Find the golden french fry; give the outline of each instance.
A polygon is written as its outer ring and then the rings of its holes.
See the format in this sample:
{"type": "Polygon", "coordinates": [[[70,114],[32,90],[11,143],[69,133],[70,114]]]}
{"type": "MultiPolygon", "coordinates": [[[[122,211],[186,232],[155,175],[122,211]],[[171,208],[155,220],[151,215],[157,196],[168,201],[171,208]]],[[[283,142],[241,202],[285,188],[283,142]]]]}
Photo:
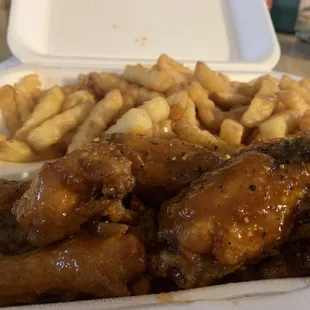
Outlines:
{"type": "Polygon", "coordinates": [[[195,76],[200,83],[204,88],[210,92],[221,92],[227,90],[227,86],[226,82],[213,71],[206,65],[203,62],[199,61],[196,63],[195,76]]]}
{"type": "Polygon", "coordinates": [[[197,108],[198,115],[201,120],[203,124],[207,129],[214,130],[218,131],[220,128],[220,126],[225,117],[223,111],[216,107],[212,108],[206,108],[199,106],[197,108]]]}
{"type": "Polygon", "coordinates": [[[5,123],[6,127],[9,132],[12,137],[18,129],[22,126],[17,108],[17,104],[15,98],[15,90],[12,86],[6,85],[0,88],[0,107],[5,123]]]}
{"type": "Polygon", "coordinates": [[[19,82],[14,85],[16,92],[16,98],[17,106],[20,116],[22,123],[26,122],[33,110],[37,102],[36,100],[41,93],[41,87],[42,85],[37,74],[31,74],[26,76],[19,82]]]}
{"type": "Polygon", "coordinates": [[[130,96],[135,100],[137,105],[139,105],[154,98],[162,96],[159,92],[153,91],[151,91],[143,87],[134,86],[130,84],[126,90],[125,94],[130,96]]]}
{"type": "Polygon", "coordinates": [[[152,121],[148,114],[144,109],[133,108],[128,111],[117,121],[115,125],[113,125],[106,130],[103,134],[104,136],[109,134],[116,133],[145,133],[151,131],[151,130],[153,126],[152,121]]]}
{"type": "Polygon", "coordinates": [[[100,137],[103,132],[108,126],[112,120],[119,112],[123,104],[123,99],[121,94],[119,90],[115,89],[107,94],[101,101],[99,101],[78,129],[76,133],[73,137],[71,143],[68,148],[68,153],[72,152],[73,150],[81,148],[98,137],[100,137]]]}
{"type": "Polygon", "coordinates": [[[1,133],[0,134],[0,142],[7,140],[9,138],[7,136],[1,133]]]}
{"type": "Polygon", "coordinates": [[[23,125],[15,134],[14,138],[18,140],[25,140],[31,130],[38,126],[50,118],[58,114],[61,110],[64,99],[64,95],[60,87],[55,86],[50,89],[41,97],[39,102],[36,106],[34,110],[27,121],[23,125]]]}
{"type": "Polygon", "coordinates": [[[152,131],[150,134],[151,136],[158,137],[163,137],[170,138],[175,137],[175,135],[172,128],[173,126],[173,121],[169,119],[167,119],[158,123],[154,123],[153,126],[152,131]]]}
{"type": "Polygon", "coordinates": [[[306,78],[305,78],[301,80],[300,79],[299,84],[300,86],[308,90],[309,92],[310,90],[310,79],[306,78]]]}
{"type": "Polygon", "coordinates": [[[283,75],[281,79],[280,80],[279,86],[281,90],[297,90],[301,87],[298,83],[298,82],[294,80],[287,75],[283,75]]]}
{"type": "Polygon", "coordinates": [[[247,127],[252,128],[257,127],[261,122],[265,120],[271,116],[276,104],[276,99],[274,98],[257,95],[258,96],[255,96],[250,105],[246,111],[242,116],[241,120],[241,124],[247,127]]]}
{"type": "Polygon", "coordinates": [[[284,111],[284,112],[271,116],[271,117],[263,122],[259,125],[259,132],[260,136],[267,139],[282,138],[286,136],[288,134],[292,132],[298,127],[299,117],[298,113],[297,113],[293,111],[284,111]]]}
{"type": "Polygon", "coordinates": [[[87,90],[78,90],[69,95],[65,100],[62,107],[62,111],[65,111],[72,108],[77,105],[81,104],[82,103],[95,102],[95,99],[93,95],[87,90]]]}
{"type": "Polygon", "coordinates": [[[231,83],[231,82],[228,76],[220,72],[217,74],[219,78],[221,78],[222,81],[229,87],[231,83]]]}
{"type": "Polygon", "coordinates": [[[188,94],[189,96],[193,101],[197,107],[200,106],[206,108],[212,108],[215,106],[213,101],[209,99],[208,94],[208,92],[202,87],[200,83],[193,81],[187,88],[188,94]]]}
{"type": "Polygon", "coordinates": [[[60,141],[62,137],[79,126],[87,116],[95,104],[95,100],[81,103],[49,119],[28,133],[27,141],[31,147],[38,151],[44,150],[60,141]]]}
{"type": "Polygon", "coordinates": [[[128,86],[128,84],[124,79],[119,76],[115,74],[103,72],[99,73],[95,72],[93,72],[89,74],[89,81],[90,87],[93,87],[95,94],[101,98],[108,92],[109,92],[115,89],[119,89],[121,93],[125,93],[128,86]]]}
{"type": "Polygon", "coordinates": [[[224,141],[229,145],[237,147],[241,144],[244,133],[244,127],[239,123],[238,122],[231,119],[225,119],[222,123],[220,129],[220,138],[224,141]]]}
{"type": "Polygon", "coordinates": [[[22,80],[14,85],[14,89],[15,88],[17,93],[25,93],[29,94],[34,97],[40,95],[41,91],[42,84],[39,78],[38,74],[29,74],[22,78],[22,80]]]}
{"type": "Polygon", "coordinates": [[[24,142],[11,139],[0,142],[0,160],[2,161],[17,162],[23,163],[36,161],[40,160],[40,157],[24,142]]]}
{"type": "Polygon", "coordinates": [[[182,64],[169,57],[169,56],[165,54],[161,54],[157,61],[156,68],[159,70],[169,69],[173,69],[176,71],[186,73],[193,74],[193,73],[190,69],[186,67],[182,64]]]}
{"type": "Polygon", "coordinates": [[[170,110],[169,119],[174,120],[176,120],[182,117],[187,107],[187,105],[188,93],[185,91],[181,91],[179,92],[174,94],[166,98],[166,100],[169,106],[170,106],[170,110]]]}
{"type": "Polygon", "coordinates": [[[127,65],[123,74],[124,77],[128,82],[137,84],[146,88],[160,92],[165,92],[175,84],[174,80],[171,76],[164,72],[153,70],[143,67],[139,65],[137,66],[133,66],[127,65]]]}
{"type": "Polygon", "coordinates": [[[194,103],[190,97],[188,97],[187,102],[187,107],[183,115],[184,120],[185,119],[192,124],[196,126],[200,125],[199,124],[199,123],[196,116],[196,108],[194,103]]]}
{"type": "Polygon", "coordinates": [[[263,75],[265,76],[261,76],[254,81],[253,84],[253,89],[255,90],[255,94],[256,93],[260,92],[262,95],[269,96],[273,96],[275,92],[279,90],[279,80],[276,78],[269,75],[263,75]]]}
{"type": "Polygon", "coordinates": [[[173,130],[178,137],[182,140],[195,144],[201,145],[213,151],[223,152],[224,153],[228,153],[232,151],[232,148],[230,147],[223,141],[213,135],[208,131],[199,129],[197,126],[193,125],[183,118],[182,118],[177,121],[173,127],[173,130]]]}
{"type": "Polygon", "coordinates": [[[173,94],[181,91],[184,90],[184,86],[180,84],[176,84],[170,88],[165,94],[167,95],[165,96],[169,96],[173,95],[173,94]]]}
{"type": "Polygon", "coordinates": [[[278,99],[275,103],[275,107],[273,111],[273,114],[277,114],[286,110],[286,106],[279,100],[278,99]]]}
{"type": "Polygon", "coordinates": [[[164,98],[160,97],[157,97],[153,99],[148,101],[147,101],[141,106],[138,108],[144,109],[148,114],[153,123],[157,123],[167,119],[170,113],[170,108],[167,102],[164,98]]]}
{"type": "Polygon", "coordinates": [[[224,108],[230,108],[243,105],[248,105],[251,101],[251,97],[247,97],[241,94],[236,93],[236,92],[231,89],[226,90],[228,91],[216,92],[212,92],[209,97],[215,104],[219,105],[224,108]]]}
{"type": "Polygon", "coordinates": [[[301,116],[305,113],[306,110],[310,109],[310,106],[309,106],[304,98],[299,92],[291,90],[287,90],[285,91],[280,91],[277,95],[279,99],[284,105],[288,110],[292,110],[296,112],[301,116]]]}

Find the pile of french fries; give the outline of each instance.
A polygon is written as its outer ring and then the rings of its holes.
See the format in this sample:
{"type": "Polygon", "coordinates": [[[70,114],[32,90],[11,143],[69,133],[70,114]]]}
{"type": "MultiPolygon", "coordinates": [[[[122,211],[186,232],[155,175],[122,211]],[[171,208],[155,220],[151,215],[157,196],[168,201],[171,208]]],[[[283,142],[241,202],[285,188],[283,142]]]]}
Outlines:
{"type": "Polygon", "coordinates": [[[112,133],[142,133],[151,136],[177,137],[185,141],[201,145],[211,150],[227,154],[231,154],[258,139],[271,139],[289,136],[297,133],[310,131],[310,79],[304,79],[298,82],[285,75],[280,80],[268,75],[262,76],[250,83],[232,81],[223,74],[214,72],[204,63],[198,61],[194,71],[177,62],[163,53],[151,69],[140,65],[126,67],[122,75],[103,72],[93,72],[85,75],[80,73],[75,84],[62,86],[56,85],[49,89],[44,90],[37,74],[27,75],[14,86],[6,85],[0,89],[0,107],[9,135],[0,134],[0,161],[29,162],[58,158],[93,141],[112,133]]]}

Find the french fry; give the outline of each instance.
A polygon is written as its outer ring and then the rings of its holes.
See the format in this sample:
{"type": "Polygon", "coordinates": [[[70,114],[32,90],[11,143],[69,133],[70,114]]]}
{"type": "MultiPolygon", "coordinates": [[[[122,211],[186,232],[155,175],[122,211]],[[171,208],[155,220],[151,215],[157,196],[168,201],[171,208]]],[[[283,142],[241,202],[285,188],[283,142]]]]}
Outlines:
{"type": "Polygon", "coordinates": [[[201,120],[203,124],[207,129],[212,130],[218,131],[220,128],[220,126],[224,119],[225,119],[224,112],[220,110],[220,109],[216,107],[212,108],[206,108],[199,106],[198,105],[197,112],[198,110],[198,115],[201,120]]]}
{"type": "Polygon", "coordinates": [[[288,110],[292,110],[299,114],[301,116],[310,108],[303,96],[298,92],[291,90],[287,90],[285,91],[280,91],[277,95],[279,99],[284,105],[288,110]]]}
{"type": "Polygon", "coordinates": [[[309,91],[310,91],[310,79],[306,78],[303,79],[299,81],[299,85],[309,91]]]}
{"type": "Polygon", "coordinates": [[[183,115],[184,120],[185,119],[192,124],[196,126],[200,125],[199,124],[199,123],[196,116],[196,108],[194,103],[190,97],[188,97],[187,102],[187,107],[183,115]]]}
{"type": "Polygon", "coordinates": [[[153,123],[158,123],[162,121],[167,119],[170,113],[170,108],[167,102],[164,98],[160,97],[157,97],[153,99],[145,102],[140,108],[145,110],[148,114],[153,123]]]}
{"type": "Polygon", "coordinates": [[[214,108],[215,106],[213,101],[209,99],[208,94],[208,92],[202,87],[200,83],[193,81],[187,88],[188,94],[190,98],[191,98],[197,107],[200,106],[206,108],[214,108]]]}
{"type": "Polygon", "coordinates": [[[165,92],[175,84],[173,78],[169,75],[167,73],[155,70],[151,70],[147,68],[140,66],[133,66],[127,65],[123,74],[124,77],[128,82],[137,84],[146,88],[160,92],[165,92]]]}
{"type": "Polygon", "coordinates": [[[40,160],[40,157],[24,142],[11,139],[0,142],[0,160],[2,161],[15,162],[23,163],[36,161],[40,160]]]}
{"type": "Polygon", "coordinates": [[[58,114],[61,110],[64,99],[64,95],[62,91],[58,86],[54,86],[54,87],[50,89],[41,97],[39,102],[36,106],[34,110],[27,121],[23,125],[15,134],[14,138],[18,140],[25,140],[30,132],[35,128],[50,118],[58,114]]]}
{"type": "Polygon", "coordinates": [[[111,121],[117,114],[121,108],[123,104],[123,99],[121,94],[119,90],[115,89],[107,94],[101,101],[99,101],[78,129],[76,133],[73,137],[71,143],[68,148],[68,153],[72,152],[73,150],[81,148],[98,137],[100,137],[103,132],[108,126],[111,121]]]}
{"type": "Polygon", "coordinates": [[[225,119],[222,123],[220,129],[220,138],[224,141],[229,145],[236,147],[237,147],[241,144],[244,133],[244,127],[239,123],[234,120],[230,119],[225,119]]]}
{"type": "Polygon", "coordinates": [[[152,120],[151,119],[148,114],[144,109],[133,108],[128,111],[117,121],[115,125],[113,125],[106,130],[103,134],[104,136],[109,134],[118,133],[143,133],[150,132],[153,126],[152,120]]]}
{"type": "Polygon", "coordinates": [[[169,106],[170,106],[170,110],[169,119],[174,120],[176,120],[182,117],[187,107],[187,105],[188,93],[185,91],[181,91],[179,92],[174,94],[166,98],[166,100],[169,106]]]}
{"type": "Polygon", "coordinates": [[[258,95],[256,96],[255,96],[250,105],[246,111],[242,116],[241,120],[241,124],[247,127],[252,128],[256,127],[263,121],[270,117],[275,107],[276,102],[275,98],[266,97],[258,95]]]}
{"type": "Polygon", "coordinates": [[[0,107],[5,123],[6,127],[9,132],[12,137],[16,132],[22,125],[17,108],[17,104],[15,100],[15,90],[12,86],[6,85],[0,88],[0,107]]]}
{"type": "Polygon", "coordinates": [[[173,127],[173,130],[178,137],[182,140],[195,144],[201,145],[209,149],[209,150],[227,153],[231,152],[233,150],[226,143],[213,135],[208,131],[199,129],[198,127],[193,125],[183,118],[182,118],[177,121],[173,127]]]}
{"type": "Polygon", "coordinates": [[[132,97],[136,101],[137,105],[139,105],[154,98],[162,96],[162,94],[158,92],[154,91],[151,91],[143,87],[134,86],[130,85],[126,90],[124,94],[126,94],[132,97]]]}
{"type": "Polygon", "coordinates": [[[283,75],[281,79],[280,80],[279,86],[281,90],[297,90],[301,87],[298,83],[298,82],[294,80],[287,75],[283,75]]]}
{"type": "Polygon", "coordinates": [[[274,115],[260,124],[259,127],[259,132],[260,136],[267,139],[282,138],[286,136],[288,134],[294,131],[298,126],[299,119],[299,115],[296,112],[292,111],[284,111],[284,112],[277,114],[274,115]]]}
{"type": "Polygon", "coordinates": [[[274,92],[279,90],[279,80],[276,78],[269,75],[263,75],[265,76],[261,76],[254,81],[253,86],[253,90],[254,88],[256,95],[259,91],[262,95],[268,96],[270,95],[273,96],[274,94],[274,92]]]}
{"type": "Polygon", "coordinates": [[[101,98],[108,92],[112,91],[112,90],[116,89],[120,90],[121,93],[125,93],[128,87],[128,83],[123,79],[119,76],[111,73],[100,72],[102,73],[93,72],[89,74],[89,83],[91,87],[93,87],[94,90],[97,96],[101,98]]]}
{"type": "Polygon", "coordinates": [[[190,69],[186,67],[182,64],[169,57],[169,56],[165,54],[161,54],[157,61],[156,68],[159,70],[169,69],[173,69],[176,71],[186,73],[193,74],[193,73],[190,69]]]}
{"type": "Polygon", "coordinates": [[[86,103],[91,102],[95,103],[95,99],[93,95],[87,90],[78,90],[69,95],[65,100],[62,107],[62,111],[65,111],[73,108],[73,107],[82,103],[86,103]]]}
{"type": "Polygon", "coordinates": [[[37,151],[42,151],[55,144],[60,141],[62,137],[79,126],[87,116],[95,104],[94,100],[81,103],[49,119],[28,133],[27,141],[31,147],[37,151]]]}
{"type": "Polygon", "coordinates": [[[70,144],[74,135],[75,135],[76,131],[77,130],[73,130],[64,135],[57,143],[53,145],[53,148],[57,150],[63,154],[66,154],[67,152],[68,147],[70,144]]]}
{"type": "Polygon", "coordinates": [[[166,93],[166,96],[170,96],[173,95],[173,94],[184,90],[184,86],[180,84],[176,84],[170,88],[166,93]]]}
{"type": "Polygon", "coordinates": [[[22,123],[26,122],[33,110],[36,104],[36,100],[41,93],[41,88],[42,84],[37,74],[31,74],[26,76],[19,82],[14,85],[16,92],[16,98],[17,106],[20,116],[22,123]]]}
{"type": "Polygon", "coordinates": [[[215,104],[219,105],[224,108],[230,108],[243,105],[248,105],[251,101],[251,97],[247,97],[241,94],[236,93],[236,92],[231,89],[226,90],[228,91],[216,92],[212,92],[209,97],[215,104]]]}
{"type": "Polygon", "coordinates": [[[203,62],[199,61],[196,63],[195,76],[200,83],[204,88],[210,92],[221,92],[227,90],[227,83],[213,71],[206,65],[203,62]]]}
{"type": "Polygon", "coordinates": [[[9,138],[7,136],[1,133],[0,134],[0,142],[7,140],[9,138]]]}

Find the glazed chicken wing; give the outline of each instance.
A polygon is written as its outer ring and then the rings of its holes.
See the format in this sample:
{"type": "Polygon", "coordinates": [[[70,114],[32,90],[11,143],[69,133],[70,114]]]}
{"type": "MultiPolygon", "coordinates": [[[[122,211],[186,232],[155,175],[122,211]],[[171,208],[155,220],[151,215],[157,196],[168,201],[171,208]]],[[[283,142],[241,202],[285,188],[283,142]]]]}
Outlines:
{"type": "Polygon", "coordinates": [[[133,191],[141,198],[149,204],[158,205],[173,197],[204,173],[213,170],[221,164],[222,160],[217,154],[197,145],[187,143],[178,139],[152,138],[144,135],[132,134],[114,134],[106,139],[118,145],[132,162],[132,170],[136,180],[136,185],[133,191]]]}
{"type": "Polygon", "coordinates": [[[63,158],[42,168],[35,180],[31,184],[30,188],[14,206],[12,211],[23,228],[29,230],[29,238],[34,245],[41,246],[64,238],[79,230],[82,223],[86,222],[89,218],[102,212],[112,205],[122,203],[118,200],[131,191],[134,185],[134,178],[131,172],[131,163],[112,143],[104,142],[90,144],[87,148],[75,151],[63,158]]]}
{"type": "Polygon", "coordinates": [[[167,259],[162,252],[163,259],[156,259],[155,269],[159,270],[158,274],[172,276],[176,282],[182,282],[184,288],[206,285],[212,283],[216,278],[233,271],[246,262],[272,253],[275,247],[280,247],[286,240],[294,224],[294,219],[300,203],[307,197],[310,167],[307,163],[310,152],[310,144],[307,138],[299,138],[291,141],[277,141],[269,145],[260,146],[253,150],[246,151],[227,162],[225,166],[213,172],[205,174],[177,196],[163,205],[160,210],[159,221],[159,238],[170,248],[176,251],[176,259],[167,259]],[[203,266],[213,261],[213,266],[218,266],[210,277],[205,277],[204,267],[193,277],[192,272],[186,273],[185,263],[175,264],[177,260],[193,261],[193,257],[203,262],[203,266]],[[283,149],[294,149],[294,152],[287,152],[288,157],[283,155],[283,149]]]}
{"type": "Polygon", "coordinates": [[[5,306],[15,304],[34,302],[41,296],[56,296],[63,300],[71,300],[80,296],[86,296],[94,298],[128,296],[131,292],[131,282],[145,270],[146,266],[145,251],[143,246],[134,235],[129,235],[107,238],[101,236],[87,235],[80,235],[57,244],[27,254],[11,256],[3,256],[0,260],[0,305],[5,306]]]}

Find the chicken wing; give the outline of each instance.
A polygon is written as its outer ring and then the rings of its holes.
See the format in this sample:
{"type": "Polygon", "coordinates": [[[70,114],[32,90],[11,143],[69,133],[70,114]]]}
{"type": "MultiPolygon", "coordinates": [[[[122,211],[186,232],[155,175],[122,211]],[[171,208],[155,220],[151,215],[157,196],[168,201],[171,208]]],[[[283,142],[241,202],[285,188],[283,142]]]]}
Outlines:
{"type": "Polygon", "coordinates": [[[106,139],[118,145],[132,162],[132,170],[136,180],[134,191],[139,197],[149,204],[158,205],[173,197],[204,173],[213,170],[220,165],[223,161],[217,154],[197,145],[187,143],[178,139],[152,138],[144,135],[132,134],[114,134],[106,139]]]}
{"type": "Polygon", "coordinates": [[[118,199],[124,197],[134,187],[134,178],[131,172],[131,163],[112,143],[104,142],[90,144],[86,149],[78,150],[55,162],[45,165],[22,198],[14,205],[12,211],[23,228],[29,230],[29,238],[34,245],[41,246],[64,238],[79,230],[81,225],[91,217],[102,212],[112,205],[122,203],[118,199]]]}
{"type": "MultiPolygon", "coordinates": [[[[195,255],[200,257],[205,263],[213,260],[213,265],[217,265],[219,277],[223,276],[222,269],[232,267],[230,272],[234,270],[248,261],[259,258],[273,252],[275,247],[280,247],[286,240],[294,224],[295,216],[301,201],[307,198],[310,167],[307,163],[310,152],[310,144],[307,138],[287,142],[279,141],[258,147],[254,150],[248,150],[227,162],[225,166],[213,172],[205,174],[177,196],[163,205],[159,215],[159,239],[187,260],[195,255]],[[282,156],[283,145],[289,145],[284,148],[293,148],[294,152],[287,152],[290,158],[282,156]]],[[[174,266],[174,262],[170,259],[170,266],[174,272],[172,276],[176,282],[180,282],[179,278],[182,278],[184,288],[206,285],[215,280],[215,276],[201,280],[201,274],[194,280],[174,266]]],[[[166,273],[170,267],[166,266],[166,273]]]]}
{"type": "Polygon", "coordinates": [[[99,236],[80,235],[54,245],[27,254],[1,257],[0,262],[0,306],[6,306],[16,304],[35,302],[41,295],[56,296],[61,300],[71,300],[80,296],[86,296],[94,298],[128,296],[131,292],[131,282],[146,270],[145,249],[135,236],[129,235],[107,238],[99,236]]]}

